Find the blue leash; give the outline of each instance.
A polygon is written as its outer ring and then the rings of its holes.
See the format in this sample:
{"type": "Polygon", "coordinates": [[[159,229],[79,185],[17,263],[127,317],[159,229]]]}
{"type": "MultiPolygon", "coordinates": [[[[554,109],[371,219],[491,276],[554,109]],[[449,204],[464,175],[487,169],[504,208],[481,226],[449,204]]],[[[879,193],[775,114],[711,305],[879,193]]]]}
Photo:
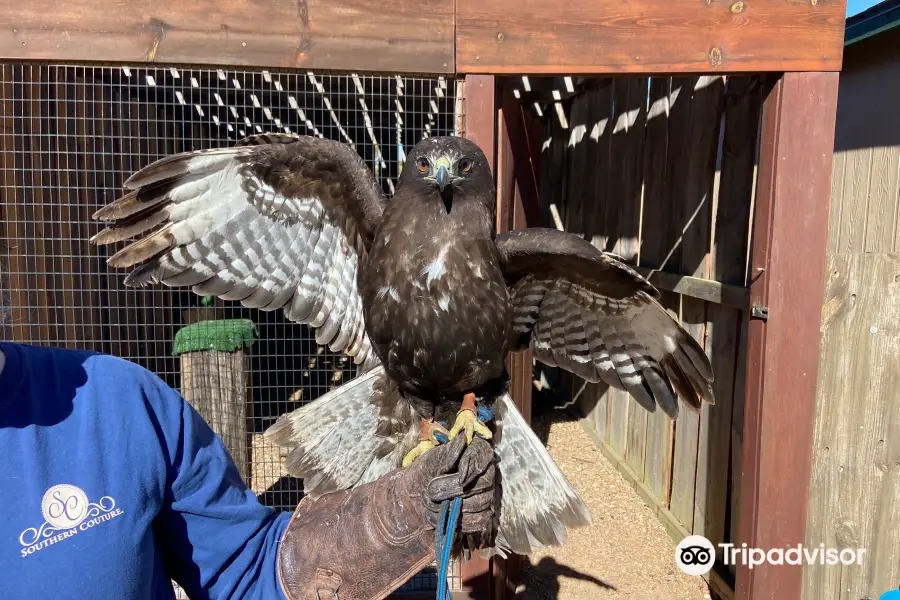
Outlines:
{"type": "Polygon", "coordinates": [[[442,503],[441,517],[436,533],[436,540],[435,553],[438,565],[437,600],[450,600],[450,593],[447,578],[450,560],[450,555],[455,535],[455,527],[461,511],[461,498],[457,498],[452,501],[452,510],[450,507],[451,501],[447,500],[442,503]]]}
{"type": "MultiPolygon", "coordinates": [[[[447,578],[450,560],[450,553],[454,543],[457,522],[460,516],[462,499],[458,497],[452,501],[452,509],[450,499],[442,502],[439,520],[435,535],[435,553],[438,569],[437,594],[437,600],[450,600],[450,593],[447,578]]],[[[478,417],[482,423],[489,422],[492,418],[492,410],[478,407],[477,411],[478,417]]],[[[438,432],[435,436],[440,443],[446,443],[447,439],[438,432]]]]}

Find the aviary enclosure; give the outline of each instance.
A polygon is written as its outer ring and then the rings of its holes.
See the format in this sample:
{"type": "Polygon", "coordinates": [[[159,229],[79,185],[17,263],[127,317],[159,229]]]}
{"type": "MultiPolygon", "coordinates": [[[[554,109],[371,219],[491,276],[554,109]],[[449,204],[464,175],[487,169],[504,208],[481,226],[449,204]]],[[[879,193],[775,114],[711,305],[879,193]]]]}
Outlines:
{"type": "MultiPolygon", "coordinates": [[[[13,310],[6,339],[100,350],[135,360],[161,375],[196,403],[225,438],[252,489],[269,505],[289,509],[299,500],[299,483],[283,476],[280,456],[258,436],[275,416],[354,376],[351,367],[317,346],[305,328],[285,322],[282,316],[158,287],[131,291],[87,241],[98,229],[90,214],[119,194],[123,178],[157,158],[185,149],[226,145],[250,132],[284,130],[328,137],[354,145],[390,193],[403,153],[424,135],[465,135],[480,144],[492,162],[498,187],[497,230],[539,225],[568,229],[638,265],[663,292],[666,305],[702,343],[716,368],[716,406],[672,424],[661,414],[648,414],[624,393],[534,370],[528,352],[512,357],[513,396],[528,418],[534,379],[577,401],[596,443],[645,499],[676,540],[693,531],[711,539],[771,548],[804,541],[830,169],[844,2],[719,2],[629,3],[580,0],[561,5],[501,0],[366,3],[307,1],[271,4],[265,12],[246,2],[174,4],[146,10],[131,3],[99,2],[60,6],[40,0],[8,10],[0,30],[2,138],[4,278],[13,310]],[[192,324],[224,321],[224,336],[198,344],[192,324]]],[[[753,570],[720,568],[708,577],[713,593],[730,599],[800,598],[801,573],[795,568],[763,566],[753,570]]],[[[519,560],[465,560],[450,576],[456,598],[513,598],[519,560]]],[[[434,576],[423,572],[400,592],[433,597],[434,576]]]]}

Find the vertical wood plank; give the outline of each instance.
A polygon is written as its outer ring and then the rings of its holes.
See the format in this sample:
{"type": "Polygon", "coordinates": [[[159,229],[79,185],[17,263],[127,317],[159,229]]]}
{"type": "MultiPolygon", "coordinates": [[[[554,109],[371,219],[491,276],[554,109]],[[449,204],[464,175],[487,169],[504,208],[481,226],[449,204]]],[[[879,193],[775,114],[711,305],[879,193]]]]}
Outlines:
{"type": "MultiPolygon", "coordinates": [[[[715,214],[711,267],[714,278],[725,283],[746,285],[747,238],[751,217],[753,184],[756,179],[755,169],[762,91],[759,78],[750,76],[728,78],[725,102],[725,128],[720,189],[715,214]]],[[[730,469],[715,462],[720,454],[710,449],[709,477],[715,482],[714,473],[724,469],[729,473],[727,496],[730,515],[726,537],[730,541],[739,543],[738,526],[743,435],[743,411],[745,395],[746,355],[748,316],[735,313],[720,307],[713,307],[710,312],[711,343],[715,351],[712,358],[717,404],[710,412],[710,418],[716,422],[715,430],[730,431],[730,469]],[[721,343],[727,344],[733,328],[738,328],[735,349],[730,353],[720,348],[721,343]],[[731,404],[731,417],[727,415],[729,400],[731,404]]],[[[708,494],[710,511],[717,510],[712,489],[708,494]]],[[[706,523],[715,522],[711,515],[707,515],[706,523]]],[[[719,531],[711,528],[710,535],[717,536],[719,531]]],[[[728,567],[734,573],[734,564],[728,567]]]]}
{"type": "MultiPolygon", "coordinates": [[[[616,252],[627,261],[636,264],[640,250],[640,221],[642,208],[644,145],[646,135],[648,78],[644,77],[629,78],[624,114],[625,118],[615,124],[616,129],[622,125],[627,141],[627,152],[624,158],[624,167],[620,175],[624,181],[623,188],[625,194],[614,201],[621,203],[621,235],[616,252]]],[[[637,473],[643,473],[645,461],[647,422],[648,412],[637,404],[629,393],[622,393],[630,404],[626,429],[626,463],[637,473]]]]}
{"type": "MultiPolygon", "coordinates": [[[[671,273],[680,271],[683,249],[683,236],[690,214],[686,214],[686,188],[690,165],[690,127],[692,92],[697,78],[691,77],[675,77],[670,80],[668,128],[668,144],[666,170],[666,201],[669,205],[666,222],[662,231],[664,242],[663,249],[665,253],[660,262],[660,268],[671,273]]],[[[663,432],[663,446],[668,452],[664,458],[668,473],[665,493],[661,498],[667,508],[672,508],[672,502],[683,503],[682,497],[675,498],[676,467],[681,466],[681,480],[686,479],[686,470],[680,463],[676,466],[675,443],[679,435],[679,422],[670,420],[663,432]]],[[[682,300],[680,295],[664,291],[661,295],[661,303],[676,320],[683,323],[682,300]]],[[[678,398],[681,416],[687,412],[682,399],[678,398]]]]}
{"type": "MultiPolygon", "coordinates": [[[[819,318],[823,287],[834,132],[839,73],[784,73],[769,94],[764,105],[758,193],[756,200],[752,270],[763,269],[751,284],[751,304],[768,307],[768,321],[752,320],[749,327],[747,392],[742,468],[740,534],[749,547],[774,548],[802,543],[805,539],[818,366],[819,318]]],[[[736,576],[736,599],[797,598],[802,592],[802,566],[764,565],[751,569],[739,564],[736,576]]]]}
{"type": "Polygon", "coordinates": [[[815,425],[815,455],[810,484],[809,515],[805,544],[810,547],[865,548],[867,552],[861,565],[810,565],[804,570],[803,600],[876,597],[888,589],[895,589],[900,579],[900,439],[896,434],[900,425],[900,407],[895,390],[900,389],[900,369],[895,365],[900,354],[900,255],[879,253],[831,255],[828,260],[822,320],[821,363],[818,380],[818,408],[815,425]]]}
{"type": "Polygon", "coordinates": [[[643,160],[644,154],[643,148],[646,129],[646,109],[648,82],[647,77],[631,77],[617,81],[625,89],[621,95],[617,93],[616,101],[625,99],[622,112],[617,109],[617,120],[614,125],[613,136],[624,134],[625,140],[622,144],[626,151],[623,157],[622,170],[618,175],[622,180],[622,195],[613,201],[620,205],[619,238],[615,251],[628,262],[636,263],[639,247],[638,241],[640,222],[642,191],[643,160]]]}
{"type": "Polygon", "coordinates": [[[566,181],[568,186],[565,201],[565,218],[563,222],[566,231],[581,237],[585,236],[586,217],[591,209],[592,201],[587,183],[591,162],[594,157],[590,152],[588,130],[589,108],[589,96],[583,93],[574,97],[571,102],[571,109],[568,121],[569,125],[567,151],[569,158],[566,167],[566,181]]]}
{"type": "MultiPolygon", "coordinates": [[[[587,136],[592,162],[586,173],[585,185],[590,201],[586,217],[585,238],[597,247],[604,248],[607,239],[605,222],[606,208],[609,198],[609,188],[612,175],[611,170],[610,155],[612,139],[612,118],[613,80],[608,78],[599,80],[596,86],[586,92],[588,99],[589,129],[587,136]]],[[[604,382],[588,384],[583,393],[586,402],[594,406],[592,418],[601,440],[608,443],[610,438],[610,404],[612,389],[604,382]]]]}
{"type": "Polygon", "coordinates": [[[588,91],[591,128],[588,136],[591,141],[594,161],[587,174],[588,178],[586,183],[592,202],[586,237],[596,248],[605,249],[609,235],[606,219],[607,206],[610,200],[610,188],[614,175],[612,171],[611,156],[613,128],[614,123],[613,104],[614,80],[607,78],[599,81],[597,87],[588,91]]]}
{"type": "MultiPolygon", "coordinates": [[[[623,234],[622,222],[623,202],[628,196],[630,182],[622,175],[630,162],[630,154],[634,132],[629,136],[630,89],[629,78],[617,78],[613,82],[614,113],[611,121],[612,131],[610,158],[610,189],[609,200],[605,206],[605,231],[608,237],[604,249],[608,251],[615,251],[623,234]]],[[[623,390],[610,388],[609,393],[610,400],[609,419],[610,447],[619,458],[625,459],[626,453],[629,411],[633,402],[628,393],[623,390]]]]}
{"type": "MultiPolygon", "coordinates": [[[[497,123],[497,93],[495,77],[487,75],[468,75],[465,79],[465,137],[475,142],[485,154],[491,169],[496,174],[494,167],[496,163],[497,141],[496,131],[497,123]]],[[[460,565],[460,584],[472,600],[493,600],[497,597],[493,589],[495,576],[499,573],[499,559],[487,560],[475,554],[460,565]]]]}
{"type": "MultiPolygon", "coordinates": [[[[701,441],[698,453],[698,476],[694,522],[694,532],[705,536],[715,544],[726,541],[733,536],[733,529],[726,521],[728,510],[730,458],[734,447],[738,456],[740,432],[732,428],[736,396],[743,396],[743,381],[737,382],[737,363],[742,359],[738,349],[745,344],[746,337],[741,336],[741,313],[733,309],[711,304],[708,308],[707,348],[715,378],[713,386],[717,404],[704,408],[701,418],[701,441]]],[[[753,77],[728,77],[724,103],[724,121],[718,193],[714,196],[710,274],[713,280],[743,286],[746,275],[747,245],[741,241],[748,238],[757,139],[760,96],[753,77]]],[[[731,510],[731,519],[735,518],[736,511],[731,510]]],[[[732,508],[735,495],[732,489],[732,508]]]]}
{"type": "Polygon", "coordinates": [[[835,153],[833,159],[830,204],[830,211],[832,215],[829,220],[830,222],[827,244],[827,252],[832,253],[837,252],[840,241],[839,215],[841,214],[843,202],[843,190],[845,174],[846,160],[846,152],[842,151],[835,153]],[[837,221],[834,216],[838,217],[837,221]]]}
{"type": "MultiPolygon", "coordinates": [[[[688,152],[689,162],[682,194],[684,227],[680,271],[685,274],[705,278],[709,276],[710,225],[713,187],[719,138],[724,83],[721,76],[701,76],[695,80],[692,90],[688,152]]],[[[696,504],[705,505],[705,486],[701,491],[703,497],[698,499],[695,493],[698,479],[703,477],[698,467],[698,452],[706,444],[699,438],[701,413],[689,409],[683,403],[676,424],[671,510],[688,531],[692,531],[696,504]]],[[[707,314],[705,302],[685,296],[682,300],[682,321],[686,330],[705,348],[707,314]]]]}
{"type": "Polygon", "coordinates": [[[859,252],[864,248],[865,242],[868,211],[869,187],[873,152],[873,148],[858,148],[845,151],[845,175],[843,179],[843,186],[840,218],[840,237],[839,252],[859,252]]]}
{"type": "Polygon", "coordinates": [[[900,165],[900,140],[896,146],[872,148],[869,196],[866,219],[865,241],[863,247],[864,252],[891,252],[895,231],[895,217],[900,196],[898,196],[898,165],[900,165]]]}
{"type": "MultiPolygon", "coordinates": [[[[538,213],[539,187],[540,145],[535,142],[539,125],[531,120],[509,90],[501,90],[501,104],[497,126],[497,159],[498,233],[511,230],[535,226],[538,213]]],[[[530,349],[510,354],[507,367],[511,381],[511,395],[527,423],[531,421],[533,359],[530,349]]],[[[512,600],[515,595],[525,557],[510,555],[502,564],[496,557],[501,575],[495,577],[494,593],[498,600],[512,600]]]]}
{"type": "MultiPolygon", "coordinates": [[[[667,177],[667,160],[669,133],[670,91],[671,79],[666,77],[652,77],[650,84],[649,108],[646,123],[646,135],[644,159],[644,184],[639,265],[651,268],[660,268],[668,252],[667,235],[671,205],[669,201],[667,177]]],[[[659,410],[647,416],[645,454],[643,478],[648,487],[661,502],[668,504],[671,461],[671,437],[673,423],[666,414],[659,410]]]]}

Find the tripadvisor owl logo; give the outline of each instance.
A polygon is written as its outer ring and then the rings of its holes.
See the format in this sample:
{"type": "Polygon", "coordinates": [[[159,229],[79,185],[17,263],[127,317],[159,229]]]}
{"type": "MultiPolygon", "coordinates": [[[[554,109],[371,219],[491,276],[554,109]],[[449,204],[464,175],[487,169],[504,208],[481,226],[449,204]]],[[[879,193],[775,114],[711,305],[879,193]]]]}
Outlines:
{"type": "Polygon", "coordinates": [[[41,503],[41,511],[44,521],[40,526],[27,528],[19,536],[22,558],[27,557],[49,546],[60,542],[121,515],[125,513],[120,508],[116,508],[115,500],[109,496],[104,496],[95,502],[90,501],[87,494],[79,487],[68,484],[59,484],[51,487],[44,493],[41,503]]]}
{"type": "Polygon", "coordinates": [[[711,542],[702,536],[692,535],[684,538],[677,546],[675,552],[676,563],[683,572],[690,575],[703,575],[707,573],[711,570],[715,560],[715,548],[711,542]]]}
{"type": "MultiPolygon", "coordinates": [[[[833,566],[838,565],[862,565],[866,551],[866,548],[826,548],[823,543],[816,547],[805,547],[801,544],[794,546],[764,550],[760,548],[751,548],[744,544],[737,546],[732,543],[719,543],[721,561],[724,566],[743,565],[753,569],[761,565],[811,565],[816,564],[833,566]]],[[[703,536],[693,535],[684,538],[675,548],[675,560],[680,570],[689,575],[704,575],[712,569],[716,559],[716,546],[703,536]]],[[[879,600],[900,600],[899,596],[879,600]]]]}

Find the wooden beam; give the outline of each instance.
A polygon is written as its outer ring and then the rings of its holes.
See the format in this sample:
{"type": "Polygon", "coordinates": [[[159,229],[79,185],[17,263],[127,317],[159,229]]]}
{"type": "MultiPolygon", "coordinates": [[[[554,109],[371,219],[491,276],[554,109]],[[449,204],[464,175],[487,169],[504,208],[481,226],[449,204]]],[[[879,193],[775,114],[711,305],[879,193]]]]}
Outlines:
{"type": "Polygon", "coordinates": [[[458,72],[503,74],[676,73],[771,71],[840,71],[845,13],[845,0],[789,1],[780,0],[729,1],[673,0],[663,3],[653,0],[571,0],[553,3],[542,0],[457,0],[456,61],[458,72]]]}
{"type": "Polygon", "coordinates": [[[678,274],[633,265],[629,265],[647,279],[658,289],[673,292],[712,303],[743,310],[749,308],[749,289],[744,287],[702,278],[678,274]]]}
{"type": "Polygon", "coordinates": [[[451,73],[454,69],[454,0],[430,0],[427,6],[405,0],[385,0],[375,3],[365,0],[298,0],[294,2],[254,2],[250,0],[213,0],[134,2],[115,0],[73,0],[63,3],[46,0],[8,4],[0,18],[0,58],[26,60],[153,62],[368,71],[451,73]]]}
{"type": "MultiPolygon", "coordinates": [[[[473,141],[482,149],[492,170],[496,163],[497,141],[497,90],[495,78],[491,76],[476,76],[465,77],[464,94],[464,137],[473,141]]],[[[472,555],[470,559],[460,565],[461,584],[464,590],[456,593],[462,598],[469,598],[473,600],[491,600],[495,598],[493,587],[495,580],[500,573],[499,560],[487,560],[477,555],[472,555]]]]}
{"type": "MultiPolygon", "coordinates": [[[[813,435],[830,184],[839,73],[787,73],[778,80],[765,99],[762,120],[761,147],[751,266],[751,304],[768,308],[768,320],[750,320],[747,356],[747,377],[738,543],[765,550],[802,544],[805,539],[813,435]]],[[[754,600],[801,597],[802,566],[762,565],[753,568],[737,565],[735,600],[754,600]]]]}

